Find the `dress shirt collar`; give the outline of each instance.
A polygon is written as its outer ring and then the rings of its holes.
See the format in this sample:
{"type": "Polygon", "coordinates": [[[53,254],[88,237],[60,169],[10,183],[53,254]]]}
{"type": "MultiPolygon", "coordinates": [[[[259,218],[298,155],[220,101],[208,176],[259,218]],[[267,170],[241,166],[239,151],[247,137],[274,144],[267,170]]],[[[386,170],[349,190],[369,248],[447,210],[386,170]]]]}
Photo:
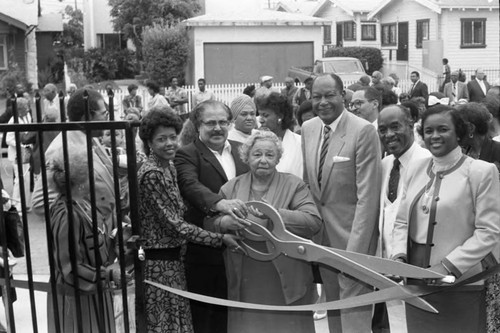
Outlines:
{"type": "Polygon", "coordinates": [[[232,148],[228,140],[226,140],[222,151],[222,154],[217,151],[212,149],[207,146],[208,149],[216,156],[221,155],[227,152],[230,154],[231,154],[231,148],[232,148]]]}
{"type": "MultiPolygon", "coordinates": [[[[336,130],[340,121],[344,114],[345,112],[345,108],[340,115],[330,124],[328,125],[330,128],[332,133],[334,133],[336,130]]],[[[325,125],[322,121],[322,135],[324,135],[324,129],[325,125]]]]}
{"type": "Polygon", "coordinates": [[[407,168],[412,159],[413,154],[415,150],[416,150],[418,145],[416,141],[414,141],[410,148],[398,158],[400,162],[402,167],[405,169],[407,168]]]}

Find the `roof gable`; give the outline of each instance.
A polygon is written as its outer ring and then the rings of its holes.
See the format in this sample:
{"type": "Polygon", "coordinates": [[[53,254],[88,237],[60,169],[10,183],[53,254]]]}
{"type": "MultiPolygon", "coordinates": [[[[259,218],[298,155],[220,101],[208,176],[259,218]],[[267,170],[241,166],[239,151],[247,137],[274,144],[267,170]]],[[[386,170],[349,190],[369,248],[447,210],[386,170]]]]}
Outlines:
{"type": "Polygon", "coordinates": [[[264,26],[289,25],[331,25],[331,22],[327,20],[302,14],[284,12],[272,10],[260,9],[253,10],[236,10],[224,12],[211,13],[191,18],[183,21],[189,26],[239,26],[260,25],[264,26]]]}
{"type": "Polygon", "coordinates": [[[367,13],[373,10],[380,3],[384,0],[324,0],[320,2],[311,15],[317,15],[324,10],[326,6],[330,5],[331,6],[337,7],[341,9],[349,15],[354,17],[354,13],[367,13]]]}

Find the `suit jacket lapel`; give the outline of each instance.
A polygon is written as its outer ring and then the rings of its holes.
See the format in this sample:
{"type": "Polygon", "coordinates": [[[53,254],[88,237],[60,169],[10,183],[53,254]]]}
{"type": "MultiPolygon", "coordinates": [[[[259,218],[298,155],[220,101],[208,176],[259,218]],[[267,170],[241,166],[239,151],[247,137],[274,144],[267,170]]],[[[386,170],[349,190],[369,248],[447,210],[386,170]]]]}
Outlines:
{"type": "Polygon", "coordinates": [[[217,172],[222,176],[225,182],[228,180],[224,170],[219,162],[215,156],[204,143],[203,143],[198,139],[196,139],[195,144],[195,145],[200,153],[201,157],[202,158],[212,165],[217,172]]]}
{"type": "Polygon", "coordinates": [[[330,142],[328,147],[328,151],[326,157],[323,168],[323,174],[321,188],[323,193],[325,188],[329,181],[330,176],[334,165],[333,160],[334,156],[339,156],[342,149],[345,143],[344,138],[346,131],[346,127],[350,114],[345,110],[344,113],[334,133],[330,138],[330,142]]]}
{"type": "Polygon", "coordinates": [[[232,154],[235,165],[236,172],[236,176],[238,176],[248,171],[248,166],[244,163],[241,160],[239,156],[239,152],[238,150],[239,146],[236,142],[228,140],[231,145],[231,154],[232,154]]]}
{"type": "Polygon", "coordinates": [[[307,155],[311,158],[311,162],[312,174],[313,179],[309,179],[310,186],[317,186],[318,172],[318,154],[319,146],[321,142],[322,128],[322,121],[318,118],[316,118],[316,122],[314,128],[307,134],[309,138],[305,138],[306,148],[305,146],[305,151],[311,153],[307,155]]]}

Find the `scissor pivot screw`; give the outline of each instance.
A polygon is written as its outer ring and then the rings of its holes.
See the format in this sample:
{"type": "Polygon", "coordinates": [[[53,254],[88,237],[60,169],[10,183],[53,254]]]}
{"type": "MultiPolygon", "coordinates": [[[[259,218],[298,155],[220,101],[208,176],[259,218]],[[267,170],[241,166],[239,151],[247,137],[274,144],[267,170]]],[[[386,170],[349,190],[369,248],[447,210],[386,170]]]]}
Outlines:
{"type": "Polygon", "coordinates": [[[302,246],[298,246],[297,250],[299,254],[305,254],[306,250],[304,246],[300,245],[302,246]]]}

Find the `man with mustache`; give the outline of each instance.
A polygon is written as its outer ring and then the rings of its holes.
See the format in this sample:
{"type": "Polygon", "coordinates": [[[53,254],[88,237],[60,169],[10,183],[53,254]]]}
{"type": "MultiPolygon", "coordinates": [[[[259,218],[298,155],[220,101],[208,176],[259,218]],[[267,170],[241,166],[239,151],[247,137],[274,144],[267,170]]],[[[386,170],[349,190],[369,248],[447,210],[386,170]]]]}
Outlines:
{"type": "MultiPolygon", "coordinates": [[[[228,129],[232,119],[232,113],[228,106],[218,101],[208,100],[197,105],[191,113],[191,120],[199,135],[194,142],[183,147],[176,153],[175,164],[178,175],[178,185],[187,206],[185,220],[203,228],[203,221],[206,216],[214,215],[219,213],[230,214],[236,217],[244,217],[248,214],[245,203],[240,200],[226,200],[219,193],[220,187],[229,180],[248,171],[248,166],[240,160],[238,150],[240,143],[228,140],[228,129]]],[[[189,243],[187,248],[186,259],[186,275],[188,290],[194,292],[214,297],[227,298],[227,285],[222,248],[213,248],[197,244],[189,243]]],[[[194,331],[198,333],[225,333],[227,329],[227,308],[203,303],[191,300],[191,306],[194,331]]]]}

